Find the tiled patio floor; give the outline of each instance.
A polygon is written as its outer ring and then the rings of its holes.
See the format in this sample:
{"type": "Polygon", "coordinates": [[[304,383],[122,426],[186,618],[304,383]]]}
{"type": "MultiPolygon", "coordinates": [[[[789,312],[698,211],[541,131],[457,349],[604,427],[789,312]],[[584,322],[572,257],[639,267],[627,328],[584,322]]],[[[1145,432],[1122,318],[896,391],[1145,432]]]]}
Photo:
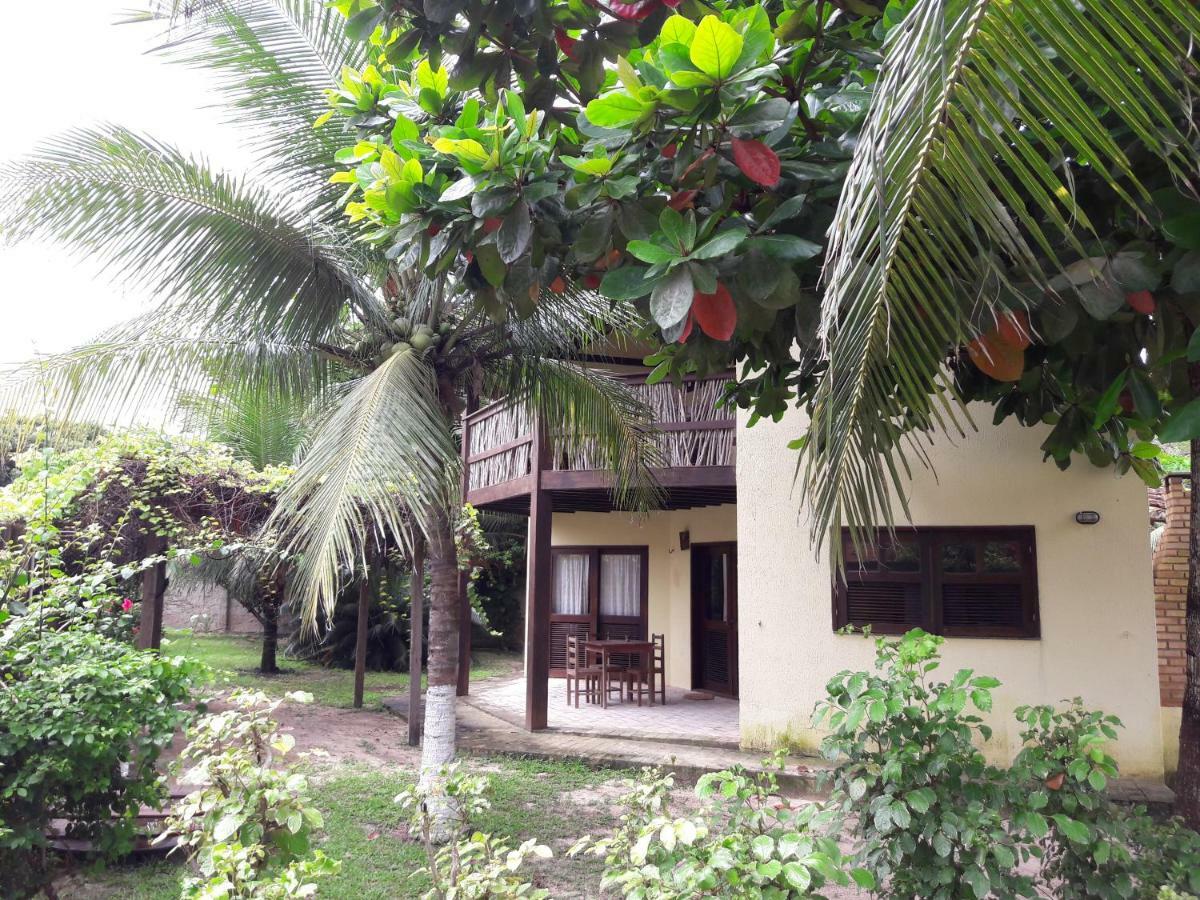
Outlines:
{"type": "MultiPolygon", "coordinates": [[[[611,699],[607,710],[596,704],[588,704],[581,696],[578,710],[566,698],[565,679],[551,679],[549,688],[548,723],[550,729],[564,733],[610,737],[623,737],[737,747],[739,740],[739,714],[737,701],[719,697],[705,700],[684,700],[685,690],[667,687],[667,704],[650,706],[645,700],[640,708],[635,701],[611,699]]],[[[524,721],[526,679],[518,677],[513,679],[491,680],[472,685],[468,702],[512,724],[519,725],[524,721]]]]}

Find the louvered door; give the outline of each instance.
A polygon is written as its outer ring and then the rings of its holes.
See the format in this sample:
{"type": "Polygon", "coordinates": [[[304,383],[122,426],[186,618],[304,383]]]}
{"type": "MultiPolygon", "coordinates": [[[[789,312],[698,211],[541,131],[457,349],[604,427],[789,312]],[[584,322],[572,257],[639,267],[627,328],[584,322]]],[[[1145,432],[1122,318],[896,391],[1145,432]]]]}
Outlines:
{"type": "Polygon", "coordinates": [[[737,590],[736,543],[692,544],[693,660],[693,686],[728,696],[737,696],[737,590]]]}

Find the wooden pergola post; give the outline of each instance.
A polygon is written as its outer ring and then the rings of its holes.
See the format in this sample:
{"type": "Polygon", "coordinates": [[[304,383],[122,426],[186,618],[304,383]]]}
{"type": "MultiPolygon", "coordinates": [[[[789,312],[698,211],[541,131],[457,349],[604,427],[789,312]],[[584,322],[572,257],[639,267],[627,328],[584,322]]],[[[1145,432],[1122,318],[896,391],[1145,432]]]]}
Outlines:
{"type": "Polygon", "coordinates": [[[411,565],[410,588],[410,629],[409,670],[410,678],[408,700],[408,744],[415,747],[420,745],[423,721],[421,702],[422,663],[424,636],[424,547],[422,539],[418,537],[414,541],[411,565]]]}
{"type": "MultiPolygon", "coordinates": [[[[141,616],[137,644],[140,649],[160,649],[162,636],[164,596],[167,582],[165,562],[160,562],[143,571],[141,593],[141,616]]],[[[166,549],[166,541],[164,537],[152,532],[144,533],[144,552],[147,557],[162,554],[166,549]]]]}
{"type": "Polygon", "coordinates": [[[355,650],[354,691],[353,708],[362,708],[364,699],[365,677],[369,619],[372,565],[372,555],[369,547],[366,551],[366,560],[364,576],[359,586],[357,613],[357,628],[355,650]]]}
{"type": "MultiPolygon", "coordinates": [[[[459,651],[456,696],[465,696],[469,694],[470,681],[472,612],[468,593],[469,573],[460,570],[458,580],[459,604],[459,651]]],[[[465,412],[462,420],[461,451],[462,464],[461,485],[461,495],[464,502],[469,488],[470,416],[476,409],[478,405],[475,393],[472,389],[468,394],[465,412]]]]}
{"type": "Polygon", "coordinates": [[[550,600],[552,578],[551,556],[552,496],[542,487],[542,475],[549,461],[548,439],[540,421],[534,423],[531,457],[534,484],[530,494],[530,516],[527,557],[526,640],[526,694],[525,727],[530,731],[545,729],[548,723],[549,637],[550,600]]]}

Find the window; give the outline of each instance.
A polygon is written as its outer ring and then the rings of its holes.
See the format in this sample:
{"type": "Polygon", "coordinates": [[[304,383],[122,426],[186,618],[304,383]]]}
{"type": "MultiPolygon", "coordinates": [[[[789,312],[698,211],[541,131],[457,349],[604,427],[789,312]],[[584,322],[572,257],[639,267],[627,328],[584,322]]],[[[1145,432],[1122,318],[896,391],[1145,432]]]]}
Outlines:
{"type": "Polygon", "coordinates": [[[846,566],[845,580],[834,578],[834,627],[870,625],[875,633],[898,634],[915,627],[947,636],[1000,637],[1039,637],[1034,529],[1030,527],[995,528],[922,528],[878,533],[876,543],[857,553],[847,529],[841,534],[846,566]]]}
{"type": "Polygon", "coordinates": [[[612,639],[645,639],[647,630],[648,580],[648,549],[642,546],[586,547],[552,547],[552,584],[550,624],[550,668],[552,676],[565,674],[566,637],[612,639]]]}

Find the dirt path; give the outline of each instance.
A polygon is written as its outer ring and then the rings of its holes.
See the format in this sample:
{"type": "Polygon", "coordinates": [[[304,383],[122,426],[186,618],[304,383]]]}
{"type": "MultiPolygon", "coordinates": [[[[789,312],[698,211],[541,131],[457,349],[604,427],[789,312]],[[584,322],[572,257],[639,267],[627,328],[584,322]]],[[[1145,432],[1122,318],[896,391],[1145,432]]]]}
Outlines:
{"type": "Polygon", "coordinates": [[[275,716],[285,730],[292,733],[296,741],[296,752],[312,753],[314,762],[321,766],[334,768],[350,764],[366,765],[378,768],[416,768],[420,758],[420,750],[407,745],[407,724],[392,713],[325,707],[309,704],[285,703],[276,712],[275,716]]]}

